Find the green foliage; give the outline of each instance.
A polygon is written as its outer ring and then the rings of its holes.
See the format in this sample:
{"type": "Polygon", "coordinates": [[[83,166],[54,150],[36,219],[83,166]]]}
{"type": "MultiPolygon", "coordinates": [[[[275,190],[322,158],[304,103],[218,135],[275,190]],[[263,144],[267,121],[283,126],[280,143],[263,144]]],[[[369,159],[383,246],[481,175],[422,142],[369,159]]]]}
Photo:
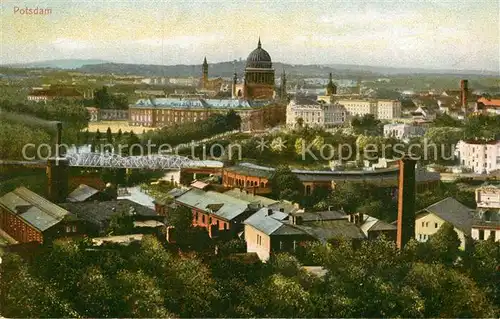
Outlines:
{"type": "Polygon", "coordinates": [[[113,236],[129,234],[133,233],[134,228],[133,217],[133,212],[127,211],[119,212],[115,215],[113,215],[111,219],[108,227],[106,233],[109,235],[113,236]]]}
{"type": "Polygon", "coordinates": [[[107,88],[108,87],[104,86],[95,92],[94,97],[93,104],[99,108],[104,109],[128,109],[128,100],[126,96],[122,95],[113,95],[109,93],[107,88]]]}
{"type": "Polygon", "coordinates": [[[177,124],[152,131],[149,131],[143,134],[143,142],[150,140],[152,144],[160,145],[167,144],[173,147],[183,143],[189,143],[194,140],[199,140],[229,131],[240,129],[241,119],[234,111],[226,114],[227,115],[218,114],[214,114],[204,121],[191,122],[187,123],[177,124]]]}
{"type": "Polygon", "coordinates": [[[302,183],[295,174],[293,174],[289,167],[285,166],[278,166],[275,171],[271,181],[272,189],[274,196],[280,199],[295,202],[301,202],[304,192],[304,187],[302,183]]]}
{"type": "Polygon", "coordinates": [[[482,115],[472,115],[468,117],[465,126],[464,134],[466,139],[478,140],[482,140],[487,141],[496,140],[500,138],[500,115],[482,115]]]}
{"type": "Polygon", "coordinates": [[[432,123],[432,126],[437,127],[454,127],[459,128],[463,127],[463,122],[450,116],[451,115],[444,113],[446,114],[438,114],[432,123]]]}
{"type": "Polygon", "coordinates": [[[367,114],[362,117],[356,116],[351,120],[351,125],[356,135],[362,134],[369,135],[378,135],[382,134],[383,126],[381,121],[377,120],[373,114],[367,114]]]}
{"type": "Polygon", "coordinates": [[[432,238],[428,243],[411,242],[401,251],[392,243],[381,238],[354,246],[349,241],[341,241],[335,245],[315,243],[307,244],[307,252],[316,265],[323,267],[327,274],[323,277],[316,277],[306,272],[296,258],[287,254],[276,254],[266,264],[249,262],[224,256],[213,257],[206,264],[194,255],[177,256],[168,252],[158,240],[151,236],[145,236],[139,244],[127,246],[107,246],[102,249],[89,249],[89,241],[62,241],[39,252],[34,261],[23,261],[18,257],[9,253],[4,255],[0,280],[2,315],[10,317],[255,317],[396,317],[498,317],[499,276],[497,268],[500,263],[500,243],[489,240],[476,243],[471,251],[449,264],[446,259],[424,257],[434,250],[444,250],[455,247],[449,231],[445,228],[438,242],[432,238]]]}

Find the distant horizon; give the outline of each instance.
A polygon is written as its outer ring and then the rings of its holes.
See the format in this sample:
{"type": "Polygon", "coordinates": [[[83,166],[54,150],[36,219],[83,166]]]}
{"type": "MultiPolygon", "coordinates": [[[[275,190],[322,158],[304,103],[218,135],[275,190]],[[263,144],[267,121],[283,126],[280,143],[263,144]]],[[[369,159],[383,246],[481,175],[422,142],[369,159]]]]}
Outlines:
{"type": "MultiPolygon", "coordinates": [[[[25,68],[26,66],[42,64],[49,64],[57,62],[69,62],[71,61],[80,62],[84,65],[115,64],[140,65],[163,66],[163,67],[176,66],[186,66],[199,65],[201,66],[203,61],[196,63],[188,64],[184,63],[170,64],[142,63],[138,62],[127,62],[99,59],[101,58],[82,58],[74,59],[70,58],[68,59],[36,60],[19,63],[10,63],[0,64],[0,67],[14,67],[19,66],[25,68]],[[83,63],[86,61],[92,61],[93,63],[89,64],[83,63]]],[[[294,66],[322,66],[326,67],[343,66],[353,66],[374,68],[389,69],[423,70],[424,71],[450,71],[454,73],[457,73],[461,71],[468,72],[477,72],[494,73],[500,75],[500,70],[480,69],[450,69],[418,67],[414,66],[410,67],[400,66],[390,66],[363,64],[341,63],[315,63],[313,64],[291,63],[279,61],[273,61],[272,64],[282,64],[294,66]]],[[[208,64],[212,64],[233,63],[234,60],[222,61],[216,61],[212,62],[207,60],[208,64]]],[[[237,62],[245,63],[246,58],[242,58],[242,60],[237,62]]]]}

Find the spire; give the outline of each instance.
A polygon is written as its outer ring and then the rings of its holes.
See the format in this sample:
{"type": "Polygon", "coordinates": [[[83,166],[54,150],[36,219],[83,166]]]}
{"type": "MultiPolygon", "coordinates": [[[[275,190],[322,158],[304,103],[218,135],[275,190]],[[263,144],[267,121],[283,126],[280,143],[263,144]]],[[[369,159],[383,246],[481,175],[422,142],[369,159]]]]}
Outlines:
{"type": "Polygon", "coordinates": [[[205,55],[203,64],[205,65],[209,64],[207,62],[207,60],[205,55]]]}
{"type": "Polygon", "coordinates": [[[261,48],[261,44],[260,35],[259,37],[258,44],[258,48],[261,48]]]}
{"type": "Polygon", "coordinates": [[[332,77],[332,73],[329,73],[329,82],[332,83],[333,82],[332,77]]]}

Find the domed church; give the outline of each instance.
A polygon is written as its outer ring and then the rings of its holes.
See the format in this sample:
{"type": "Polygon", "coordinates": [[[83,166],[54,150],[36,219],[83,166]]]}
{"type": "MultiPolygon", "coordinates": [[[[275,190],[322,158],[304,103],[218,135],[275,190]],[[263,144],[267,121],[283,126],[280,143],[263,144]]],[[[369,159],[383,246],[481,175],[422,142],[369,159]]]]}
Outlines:
{"type": "Polygon", "coordinates": [[[250,100],[272,100],[275,96],[275,72],[272,66],[272,61],[268,52],[262,48],[261,42],[259,37],[257,48],[250,53],[246,61],[246,65],[243,83],[237,83],[237,73],[234,74],[232,93],[232,97],[250,100]]]}

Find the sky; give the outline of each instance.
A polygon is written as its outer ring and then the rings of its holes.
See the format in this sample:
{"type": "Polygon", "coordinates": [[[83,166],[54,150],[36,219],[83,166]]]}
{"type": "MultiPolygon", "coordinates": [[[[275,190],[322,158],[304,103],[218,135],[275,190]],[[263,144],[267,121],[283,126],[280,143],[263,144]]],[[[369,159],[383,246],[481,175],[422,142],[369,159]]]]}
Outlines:
{"type": "Polygon", "coordinates": [[[457,1],[409,0],[345,1],[285,0],[281,1],[207,0],[40,0],[36,1],[1,0],[1,21],[0,64],[19,63],[58,59],[102,59],[114,62],[169,65],[176,64],[201,64],[205,55],[209,63],[245,59],[256,46],[260,35],[263,48],[267,50],[274,61],[292,64],[354,64],[378,66],[441,69],[500,71],[500,12],[498,0],[467,0],[457,1]],[[20,8],[50,8],[52,13],[45,15],[22,15],[20,8]]]}

